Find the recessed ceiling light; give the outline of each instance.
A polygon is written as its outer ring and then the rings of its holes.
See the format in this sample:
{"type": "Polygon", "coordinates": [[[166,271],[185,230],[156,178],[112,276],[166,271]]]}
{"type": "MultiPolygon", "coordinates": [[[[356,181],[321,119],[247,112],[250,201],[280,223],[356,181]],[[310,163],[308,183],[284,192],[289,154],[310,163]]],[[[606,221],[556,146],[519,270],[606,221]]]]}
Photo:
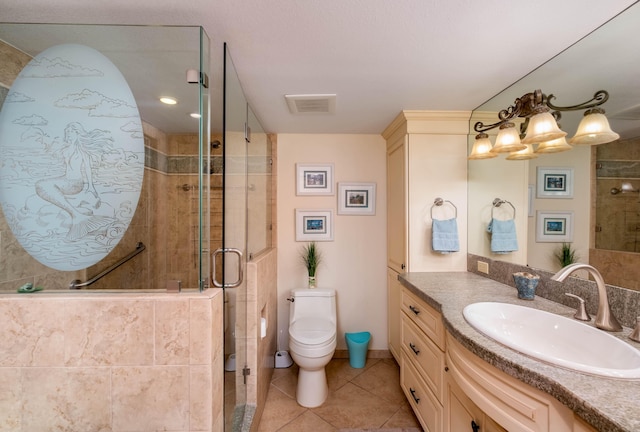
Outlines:
{"type": "Polygon", "coordinates": [[[177,100],[175,98],[171,97],[160,97],[160,101],[163,103],[170,105],[174,105],[177,104],[177,100]]]}
{"type": "Polygon", "coordinates": [[[188,114],[193,118],[201,118],[201,115],[199,113],[195,113],[196,112],[188,114]]]}

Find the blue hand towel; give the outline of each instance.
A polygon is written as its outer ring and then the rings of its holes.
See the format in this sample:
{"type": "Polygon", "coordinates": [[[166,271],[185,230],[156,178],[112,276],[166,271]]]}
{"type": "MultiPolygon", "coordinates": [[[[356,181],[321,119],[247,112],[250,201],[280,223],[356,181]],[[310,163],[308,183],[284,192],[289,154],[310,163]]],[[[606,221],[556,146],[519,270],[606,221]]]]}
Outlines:
{"type": "Polygon", "coordinates": [[[445,220],[432,220],[432,247],[433,251],[445,254],[447,253],[459,251],[459,240],[458,236],[457,223],[455,218],[445,220]]]}
{"type": "Polygon", "coordinates": [[[488,226],[487,231],[491,233],[491,252],[499,254],[504,254],[516,251],[518,250],[518,245],[517,240],[515,223],[514,219],[502,220],[492,219],[488,226]]]}

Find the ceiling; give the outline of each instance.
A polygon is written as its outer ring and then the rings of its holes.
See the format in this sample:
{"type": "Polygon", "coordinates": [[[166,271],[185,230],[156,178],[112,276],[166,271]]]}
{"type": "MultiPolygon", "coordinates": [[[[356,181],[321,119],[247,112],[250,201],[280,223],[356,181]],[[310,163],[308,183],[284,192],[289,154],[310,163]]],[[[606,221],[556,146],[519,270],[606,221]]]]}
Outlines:
{"type": "Polygon", "coordinates": [[[534,2],[514,2],[510,0],[447,0],[224,0],[93,0],[89,2],[81,0],[0,0],[3,22],[42,23],[202,25],[211,41],[211,86],[214,104],[221,105],[223,42],[227,43],[248,101],[267,132],[282,133],[380,133],[401,110],[471,110],[477,107],[635,2],[630,0],[538,0],[534,2]],[[285,98],[286,94],[337,94],[335,114],[290,114],[285,98]]]}

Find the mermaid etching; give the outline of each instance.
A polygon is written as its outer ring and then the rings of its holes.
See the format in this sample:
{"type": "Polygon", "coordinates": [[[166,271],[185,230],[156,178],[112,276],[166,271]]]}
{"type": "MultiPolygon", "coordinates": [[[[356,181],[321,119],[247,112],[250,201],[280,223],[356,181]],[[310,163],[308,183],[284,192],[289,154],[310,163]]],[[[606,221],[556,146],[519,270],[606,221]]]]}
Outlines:
{"type": "Polygon", "coordinates": [[[81,192],[92,194],[96,200],[94,207],[99,208],[101,201],[93,180],[94,175],[92,164],[92,159],[97,159],[103,153],[112,149],[112,139],[108,131],[97,129],[87,132],[79,122],[72,122],[67,125],[64,132],[64,140],[60,153],[64,160],[65,173],[61,176],[52,178],[39,180],[35,185],[37,195],[67,212],[71,218],[71,225],[66,237],[70,241],[77,240],[112,223],[115,219],[105,216],[95,215],[91,209],[77,205],[73,205],[70,199],[77,197],[81,192]]]}

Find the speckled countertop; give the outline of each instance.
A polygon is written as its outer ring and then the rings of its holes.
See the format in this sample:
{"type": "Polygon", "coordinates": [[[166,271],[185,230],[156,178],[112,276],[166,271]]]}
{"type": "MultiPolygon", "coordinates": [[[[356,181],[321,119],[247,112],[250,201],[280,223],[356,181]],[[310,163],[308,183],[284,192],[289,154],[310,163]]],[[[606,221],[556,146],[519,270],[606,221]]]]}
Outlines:
{"type": "MultiPolygon", "coordinates": [[[[599,431],[614,432],[640,432],[640,380],[622,380],[593,376],[553,366],[518,353],[484,336],[469,325],[461,313],[467,304],[484,301],[492,301],[516,304],[543,310],[572,318],[575,309],[538,297],[531,301],[518,299],[515,288],[469,272],[444,272],[440,273],[408,273],[400,276],[400,283],[437,310],[442,313],[445,327],[463,346],[490,364],[525,383],[550,394],[599,431]]],[[[632,342],[626,337],[632,330],[626,327],[622,333],[609,333],[618,336],[640,350],[640,344],[632,342]]]]}

